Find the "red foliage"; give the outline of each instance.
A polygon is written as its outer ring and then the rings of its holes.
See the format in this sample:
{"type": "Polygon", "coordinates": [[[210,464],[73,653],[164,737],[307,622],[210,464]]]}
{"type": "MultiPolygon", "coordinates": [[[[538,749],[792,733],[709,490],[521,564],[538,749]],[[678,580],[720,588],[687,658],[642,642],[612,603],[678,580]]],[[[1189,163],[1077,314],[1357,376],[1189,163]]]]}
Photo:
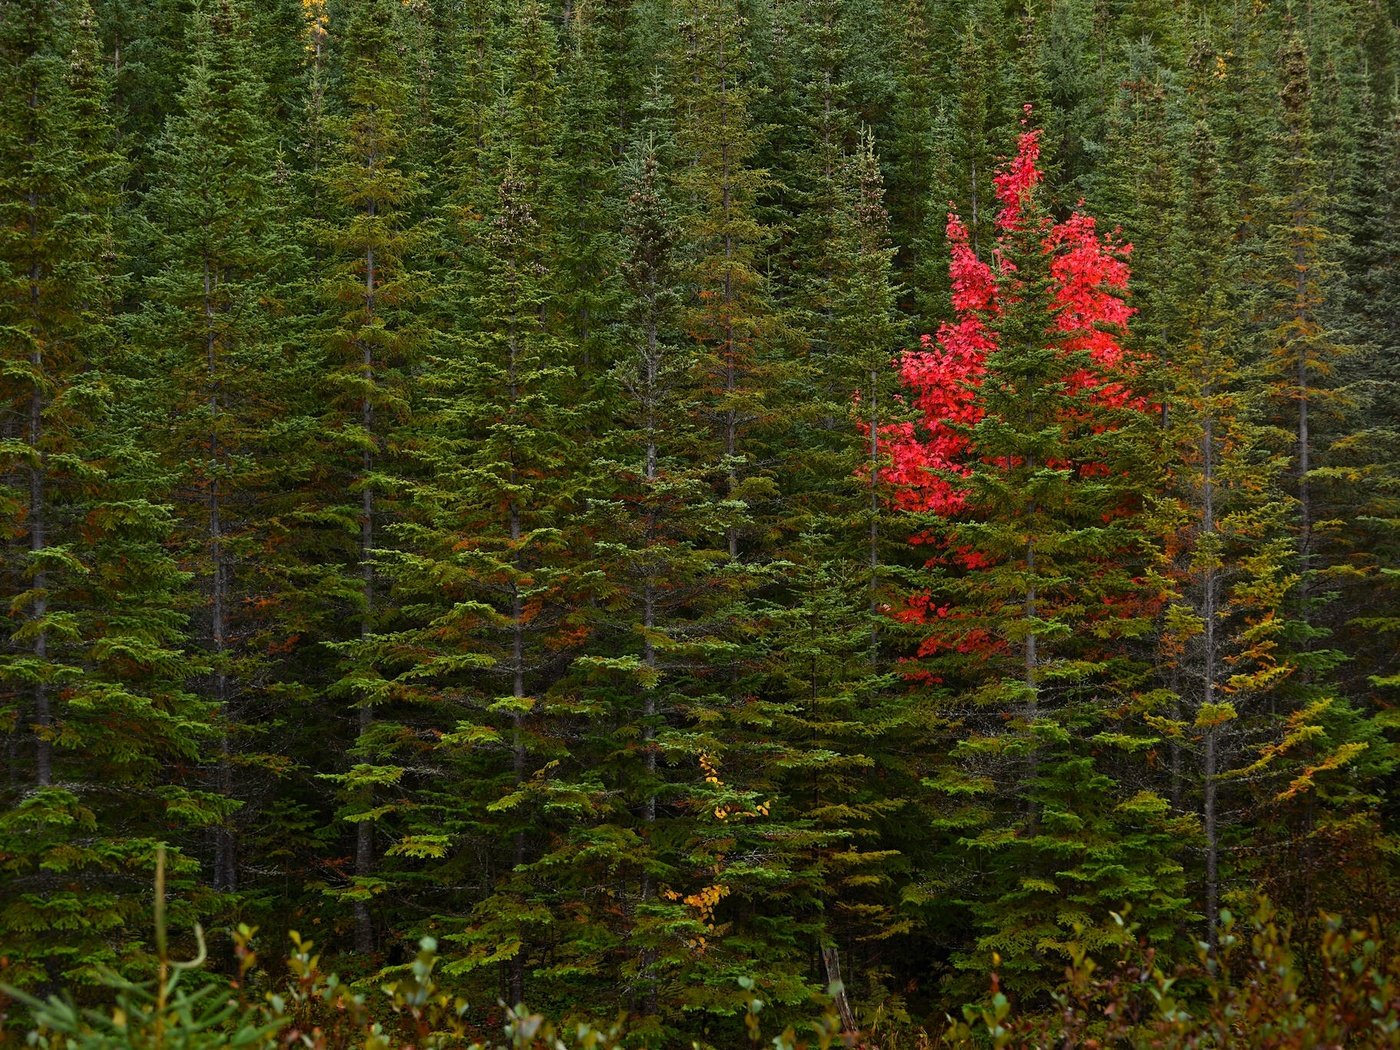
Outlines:
{"type": "MultiPolygon", "coordinates": [[[[899,508],[951,518],[967,511],[968,490],[958,480],[968,475],[972,461],[967,431],[984,416],[980,392],[989,356],[997,352],[997,322],[1007,304],[1015,302],[1019,287],[1015,267],[1005,250],[1014,233],[1035,232],[1049,264],[1054,333],[1063,353],[1086,353],[1091,363],[1071,374],[1064,421],[1098,427],[1096,408],[1149,407],[1129,386],[1135,368],[1121,341],[1132,311],[1125,301],[1131,246],[1098,232],[1094,218],[1078,209],[1064,222],[1040,219],[1037,231],[1023,230],[1028,204],[1043,180],[1039,164],[1041,131],[1036,128],[1020,135],[1017,153],[993,179],[1000,208],[996,218],[997,244],[987,262],[970,246],[968,229],[956,212],[950,212],[946,229],[950,250],[950,273],[954,319],[939,326],[936,338],[924,336],[918,349],[906,351],[897,362],[907,401],[916,409],[916,419],[883,428],[888,459],[881,478],[892,486],[892,500],[899,508]]],[[[931,562],[952,562],[967,570],[989,564],[984,553],[960,547],[932,551],[931,562]]],[[[918,623],[957,615],[932,604],[926,596],[912,596],[900,616],[918,623]]],[[[1085,475],[1104,470],[1101,464],[1074,464],[1085,475]]],[[[968,652],[980,643],[969,635],[956,646],[968,652]]],[[[934,536],[922,533],[911,538],[913,543],[935,544],[934,536]]]]}

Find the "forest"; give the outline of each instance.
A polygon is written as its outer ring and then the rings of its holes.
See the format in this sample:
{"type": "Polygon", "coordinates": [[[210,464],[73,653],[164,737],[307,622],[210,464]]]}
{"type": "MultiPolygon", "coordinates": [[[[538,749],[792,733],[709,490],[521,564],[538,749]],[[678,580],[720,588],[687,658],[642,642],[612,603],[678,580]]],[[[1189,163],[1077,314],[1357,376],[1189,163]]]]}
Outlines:
{"type": "Polygon", "coordinates": [[[1397,1046],[1400,1031],[1400,6],[1388,0],[0,0],[0,1044],[70,1047],[461,1047],[506,1036],[511,1047],[1397,1046]]]}

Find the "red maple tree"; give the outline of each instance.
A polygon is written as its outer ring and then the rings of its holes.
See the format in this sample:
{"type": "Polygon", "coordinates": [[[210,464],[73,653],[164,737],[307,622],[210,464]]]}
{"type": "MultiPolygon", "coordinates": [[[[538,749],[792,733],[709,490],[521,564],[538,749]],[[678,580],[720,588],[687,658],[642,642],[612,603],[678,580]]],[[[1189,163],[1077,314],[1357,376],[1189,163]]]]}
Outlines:
{"type": "MultiPolygon", "coordinates": [[[[968,478],[977,466],[1014,470],[1021,461],[974,447],[976,427],[986,413],[983,385],[989,359],[999,351],[1000,326],[1008,310],[1029,294],[1014,261],[1013,242],[1037,244],[1048,273],[1048,337],[1056,350],[1074,364],[1063,378],[1064,396],[1057,401],[1058,426],[1100,433],[1126,410],[1147,410],[1149,404],[1131,385],[1140,363],[1123,346],[1127,324],[1133,311],[1126,301],[1131,246],[1098,230],[1095,219],[1078,207],[1062,221],[1052,220],[1034,198],[1042,182],[1039,129],[1029,129],[1019,136],[1017,152],[994,178],[998,203],[996,245],[986,259],[971,247],[968,229],[955,210],[947,216],[953,318],[897,360],[906,403],[914,409],[913,418],[883,427],[886,460],[882,475],[896,507],[953,522],[973,512],[968,478]]],[[[937,619],[942,625],[921,647],[921,657],[947,647],[966,653],[999,648],[985,627],[955,626],[961,614],[923,592],[907,596],[899,618],[924,624],[937,619]]],[[[956,532],[934,524],[910,538],[930,548],[929,564],[979,571],[999,562],[1005,554],[958,541],[956,532]]],[[[1070,470],[1080,477],[1102,475],[1112,468],[1089,457],[1072,463],[1063,458],[1046,460],[1045,466],[1070,470]]]]}

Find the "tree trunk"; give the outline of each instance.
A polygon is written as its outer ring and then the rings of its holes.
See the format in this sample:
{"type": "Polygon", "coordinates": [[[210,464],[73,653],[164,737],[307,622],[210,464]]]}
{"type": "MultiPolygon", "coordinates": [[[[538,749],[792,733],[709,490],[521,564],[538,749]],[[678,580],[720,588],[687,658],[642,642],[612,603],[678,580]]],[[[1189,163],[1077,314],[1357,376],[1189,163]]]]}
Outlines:
{"type": "MultiPolygon", "coordinates": [[[[652,831],[656,818],[656,796],[654,788],[657,768],[655,717],[657,709],[653,683],[657,662],[652,633],[656,624],[656,589],[652,577],[648,576],[643,595],[643,663],[648,673],[648,683],[644,688],[643,711],[644,720],[643,735],[644,766],[648,787],[643,806],[643,837],[647,850],[652,849],[652,831]]],[[[656,320],[650,317],[647,329],[647,350],[645,383],[647,440],[644,465],[648,508],[645,541],[649,546],[655,542],[656,517],[652,487],[657,475],[656,411],[659,375],[659,351],[656,320]]],[[[652,969],[655,962],[654,951],[645,947],[640,954],[639,977],[644,985],[642,1011],[646,1017],[656,1013],[657,991],[652,969]]],[[[640,895],[643,903],[650,902],[653,894],[650,872],[644,868],[641,875],[640,895]]]]}
{"type": "MultiPolygon", "coordinates": [[[[43,558],[47,543],[46,526],[46,458],[42,449],[44,416],[43,359],[40,308],[42,267],[36,258],[31,263],[29,273],[29,294],[33,342],[30,357],[33,376],[29,405],[29,444],[31,461],[29,471],[29,528],[30,550],[34,560],[32,620],[39,625],[34,635],[33,650],[40,672],[33,689],[35,737],[35,781],[38,787],[51,786],[53,777],[51,732],[53,720],[51,702],[43,669],[47,659],[47,633],[44,623],[47,617],[48,595],[48,575],[43,558]]],[[[32,190],[28,196],[30,242],[37,252],[39,196],[32,190]]],[[[30,107],[36,110],[40,100],[31,92],[30,107]]]]}
{"type": "MultiPolygon", "coordinates": [[[[1203,815],[1206,856],[1205,861],[1207,942],[1212,953],[1217,946],[1219,903],[1219,849],[1217,819],[1218,728],[1213,724],[1206,729],[1203,776],[1203,815]]],[[[1203,701],[1207,706],[1215,703],[1219,656],[1217,650],[1217,574],[1213,565],[1207,565],[1203,582],[1202,618],[1204,622],[1203,647],[1203,701]]],[[[1203,429],[1203,496],[1202,531],[1204,536],[1214,536],[1216,529],[1214,506],[1214,447],[1213,420],[1208,414],[1203,429]]],[[[1207,384],[1205,394],[1208,404],[1212,388],[1207,384]]]]}
{"type": "Polygon", "coordinates": [[[870,374],[869,456],[870,476],[870,491],[868,545],[870,636],[870,658],[872,671],[878,670],[879,648],[879,475],[879,451],[878,372],[872,367],[870,374]]]}
{"type": "MultiPolygon", "coordinates": [[[[232,796],[234,787],[231,761],[233,713],[230,709],[229,681],[226,660],[228,628],[227,576],[225,562],[219,480],[219,416],[221,407],[218,377],[218,342],[214,324],[216,310],[214,299],[216,282],[210,260],[203,259],[203,282],[206,365],[210,427],[208,438],[207,536],[211,579],[210,639],[214,662],[213,697],[220,722],[220,755],[216,778],[218,790],[226,799],[232,796]]],[[[237,887],[236,835],[226,821],[215,830],[214,888],[232,893],[237,887]]]]}
{"type": "Polygon", "coordinates": [[[858,1033],[857,1021],[846,990],[841,971],[838,950],[835,944],[821,947],[821,955],[826,978],[841,1022],[843,1036],[853,1039],[858,1033]]]}
{"type": "MultiPolygon", "coordinates": [[[[370,479],[373,468],[374,410],[372,399],[367,394],[361,398],[361,421],[366,443],[361,458],[362,483],[359,557],[363,605],[360,632],[362,642],[367,641],[372,633],[375,608],[374,579],[372,557],[375,541],[375,495],[370,479]]],[[[366,879],[373,874],[375,864],[374,847],[375,826],[372,820],[361,820],[356,824],[355,873],[357,879],[366,879]]],[[[358,953],[367,954],[374,950],[375,942],[373,923],[368,900],[356,900],[354,904],[355,948],[358,953]]],[[[371,247],[366,252],[365,300],[367,315],[372,319],[376,310],[377,280],[375,250],[371,247]]],[[[373,724],[373,712],[366,696],[362,701],[358,714],[358,739],[363,743],[373,724]]],[[[372,343],[361,340],[361,353],[366,385],[373,383],[375,364],[372,343]]],[[[378,210],[372,200],[366,208],[372,219],[378,210]]],[[[373,806],[373,788],[366,787],[367,804],[373,806]]]]}
{"type": "MultiPolygon", "coordinates": [[[[32,460],[29,472],[30,492],[29,518],[30,548],[36,568],[32,582],[33,592],[32,618],[39,626],[34,635],[33,650],[36,661],[41,669],[33,691],[35,727],[35,780],[39,787],[52,785],[52,745],[50,736],[53,720],[50,697],[42,668],[47,660],[47,633],[43,623],[47,616],[48,596],[48,574],[42,559],[46,548],[45,459],[42,449],[44,400],[39,375],[43,366],[41,350],[37,346],[31,353],[31,364],[36,373],[35,384],[30,399],[29,442],[32,460]]],[[[33,292],[37,301],[37,286],[33,292]]]]}
{"type": "MultiPolygon", "coordinates": [[[[518,789],[525,782],[527,767],[527,751],[525,739],[525,723],[522,705],[525,698],[525,648],[524,605],[519,583],[523,568],[519,547],[522,531],[522,509],[513,494],[508,509],[512,564],[514,575],[511,581],[512,675],[512,695],[516,703],[511,714],[514,783],[518,789]]],[[[522,947],[509,962],[510,1006],[518,1006],[524,1001],[524,982],[525,949],[522,935],[522,947]]],[[[513,326],[508,339],[509,350],[508,377],[510,405],[513,411],[519,397],[517,366],[517,334],[513,326]]],[[[513,845],[513,864],[517,869],[525,863],[527,842],[524,828],[515,833],[513,845]]],[[[512,460],[510,480],[513,492],[519,480],[512,460]]]]}

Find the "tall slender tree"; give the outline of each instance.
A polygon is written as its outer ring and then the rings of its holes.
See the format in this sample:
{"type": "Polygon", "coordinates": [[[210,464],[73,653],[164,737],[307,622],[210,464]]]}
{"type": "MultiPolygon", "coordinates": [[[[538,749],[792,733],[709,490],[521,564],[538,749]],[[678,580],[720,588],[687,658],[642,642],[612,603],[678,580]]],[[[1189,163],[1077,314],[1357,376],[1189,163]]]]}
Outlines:
{"type": "MultiPolygon", "coordinates": [[[[383,534],[386,478],[391,478],[396,432],[405,424],[412,406],[406,382],[421,339],[411,311],[421,292],[410,262],[420,233],[410,224],[419,179],[404,165],[409,88],[397,35],[402,6],[392,0],[354,0],[345,7],[343,30],[332,36],[343,70],[339,102],[341,112],[329,125],[333,138],[321,188],[328,198],[325,220],[312,230],[324,246],[323,309],[320,328],[326,355],[324,431],[330,456],[326,518],[353,526],[348,559],[333,568],[334,583],[327,587],[351,608],[359,642],[368,641],[384,614],[375,559],[383,534]]],[[[354,824],[353,876],[343,898],[353,902],[356,951],[369,953],[377,938],[370,903],[380,885],[373,877],[377,860],[376,825],[381,814],[375,790],[398,776],[394,768],[377,763],[382,734],[376,737],[374,705],[387,700],[377,669],[358,660],[355,646],[348,647],[331,693],[348,701],[355,712],[351,769],[338,775],[345,798],[343,817],[354,824]]]]}
{"type": "MultiPolygon", "coordinates": [[[[190,14],[187,39],[191,57],[188,78],[152,163],[152,189],[144,199],[143,250],[153,271],[143,286],[144,308],[136,323],[152,417],[171,420],[160,436],[159,451],[170,476],[187,568],[199,582],[196,641],[206,665],[199,688],[219,712],[221,737],[211,787],[231,800],[248,801],[252,768],[283,762],[256,745],[269,740],[278,715],[261,684],[277,674],[267,657],[277,629],[261,618],[284,605],[288,581],[279,568],[286,542],[274,520],[288,509],[281,493],[299,470],[286,454],[307,436],[289,392],[293,377],[287,350],[298,332],[286,289],[298,266],[287,198],[276,180],[274,140],[266,119],[265,90],[252,65],[252,21],[238,0],[208,0],[190,14]]],[[[211,885],[229,893],[240,887],[239,829],[231,823],[216,830],[211,885]]]]}
{"type": "Polygon", "coordinates": [[[119,269],[113,226],[122,171],[110,122],[110,85],[100,58],[91,7],[24,3],[6,6],[0,40],[8,75],[0,89],[0,116],[8,148],[0,161],[4,219],[0,247],[0,345],[4,359],[0,406],[0,507],[4,516],[3,583],[9,616],[0,658],[0,713],[6,774],[0,800],[0,852],[7,889],[0,907],[0,935],[6,943],[7,981],[22,985],[91,980],[99,966],[139,961],[146,906],[144,885],[156,842],[193,824],[217,821],[225,812],[218,802],[180,782],[177,766],[193,761],[207,740],[208,711],[181,688],[180,617],[173,594],[186,582],[164,551],[171,523],[154,496],[147,454],[112,413],[118,338],[111,322],[119,269]]]}
{"type": "Polygon", "coordinates": [[[1045,990],[1053,976],[1042,967],[1046,947],[1068,955],[1076,943],[1092,947],[1113,936],[1094,914],[1130,901],[1158,940],[1168,937],[1181,904],[1181,867],[1158,859],[1171,836],[1166,801],[1149,789],[1131,792],[1132,757],[1153,744],[1127,717],[1144,672],[1134,640],[1147,633],[1158,594],[1144,579],[1140,509],[1145,486],[1144,403],[1132,387],[1136,366],[1120,342],[1131,312],[1124,301],[1127,249],[1098,234],[1092,218],[1080,212],[1054,223],[1044,208],[1038,131],[1024,132],[1016,156],[996,178],[1000,205],[995,268],[978,258],[957,215],[949,219],[956,321],[902,363],[902,374],[922,417],[893,431],[891,478],[905,486],[895,498],[930,515],[916,542],[931,544],[928,585],[909,598],[903,615],[925,629],[917,673],[963,727],[950,762],[933,782],[954,804],[941,824],[982,860],[980,884],[960,888],[980,929],[977,948],[1001,953],[1009,981],[1024,991],[1045,990]]]}

